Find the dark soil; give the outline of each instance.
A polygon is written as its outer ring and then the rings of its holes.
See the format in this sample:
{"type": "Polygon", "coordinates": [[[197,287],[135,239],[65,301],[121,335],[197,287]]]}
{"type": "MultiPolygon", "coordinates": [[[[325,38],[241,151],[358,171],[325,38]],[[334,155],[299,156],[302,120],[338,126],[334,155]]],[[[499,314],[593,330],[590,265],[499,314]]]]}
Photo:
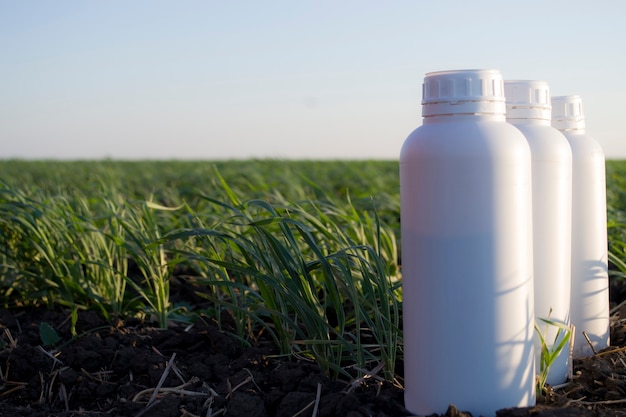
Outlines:
{"type": "MultiPolygon", "coordinates": [[[[203,317],[192,325],[173,325],[166,330],[159,330],[137,319],[109,323],[92,310],[79,313],[77,327],[78,338],[70,338],[70,313],[41,309],[17,311],[0,310],[0,416],[99,416],[130,416],[171,417],[215,416],[238,417],[291,416],[360,416],[406,416],[402,388],[373,378],[351,382],[334,381],[325,377],[314,363],[291,357],[280,357],[269,341],[259,340],[256,346],[245,348],[233,337],[220,330],[212,319],[203,317]],[[42,346],[40,323],[48,323],[62,339],[53,346],[42,346]]],[[[626,347],[626,319],[620,320],[617,312],[612,331],[612,347],[605,353],[574,363],[574,380],[542,400],[538,406],[528,409],[500,410],[497,417],[600,416],[626,416],[626,347]]],[[[470,416],[450,407],[445,416],[470,416]]]]}
{"type": "Polygon", "coordinates": [[[257,346],[244,349],[236,339],[223,333],[210,319],[199,320],[192,326],[174,325],[166,330],[155,329],[137,320],[108,324],[93,312],[80,313],[76,331],[83,335],[71,341],[69,330],[69,314],[43,310],[14,313],[5,310],[0,313],[3,348],[0,352],[0,364],[3,380],[0,389],[0,416],[148,416],[155,417],[220,415],[234,417],[292,416],[299,412],[301,416],[311,416],[315,407],[319,416],[395,416],[408,415],[404,409],[401,389],[388,383],[374,382],[352,385],[327,379],[313,362],[277,357],[273,345],[262,341],[257,346]],[[42,347],[39,327],[42,322],[50,324],[67,343],[60,342],[56,348],[42,347]]]}

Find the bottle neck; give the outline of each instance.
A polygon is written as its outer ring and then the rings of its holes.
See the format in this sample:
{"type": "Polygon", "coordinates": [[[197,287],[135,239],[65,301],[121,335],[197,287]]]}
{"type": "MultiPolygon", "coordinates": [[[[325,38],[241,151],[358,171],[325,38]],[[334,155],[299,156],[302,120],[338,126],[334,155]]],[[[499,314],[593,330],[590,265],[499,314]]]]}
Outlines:
{"type": "Polygon", "coordinates": [[[550,126],[551,124],[550,120],[545,119],[525,118],[507,118],[506,121],[514,125],[531,125],[546,126],[550,126]]]}
{"type": "Polygon", "coordinates": [[[479,121],[491,121],[506,122],[505,114],[485,113],[486,114],[480,113],[459,113],[457,114],[431,115],[423,117],[423,124],[439,123],[450,122],[465,122],[470,121],[474,122],[479,121]]]}
{"type": "Polygon", "coordinates": [[[559,128],[558,130],[561,132],[571,134],[585,134],[586,132],[585,128],[577,127],[572,127],[570,128],[559,128]]]}

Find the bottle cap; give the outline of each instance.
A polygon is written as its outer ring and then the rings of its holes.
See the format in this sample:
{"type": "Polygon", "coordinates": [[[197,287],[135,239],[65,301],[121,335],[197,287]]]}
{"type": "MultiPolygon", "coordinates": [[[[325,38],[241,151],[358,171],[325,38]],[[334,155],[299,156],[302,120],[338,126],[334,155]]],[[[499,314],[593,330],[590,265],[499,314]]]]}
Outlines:
{"type": "Polygon", "coordinates": [[[577,95],[570,95],[568,96],[562,96],[552,97],[552,126],[559,130],[585,130],[585,119],[583,109],[582,98],[577,95]]]}
{"type": "Polygon", "coordinates": [[[506,99],[506,116],[507,120],[522,119],[535,119],[544,120],[549,122],[551,119],[551,105],[549,88],[547,83],[543,81],[525,80],[506,80],[504,83],[504,91],[506,99]]]}
{"type": "Polygon", "coordinates": [[[498,70],[488,69],[477,70],[458,70],[427,73],[424,79],[423,87],[422,110],[423,117],[458,114],[488,114],[505,115],[506,109],[502,75],[498,70]]]}

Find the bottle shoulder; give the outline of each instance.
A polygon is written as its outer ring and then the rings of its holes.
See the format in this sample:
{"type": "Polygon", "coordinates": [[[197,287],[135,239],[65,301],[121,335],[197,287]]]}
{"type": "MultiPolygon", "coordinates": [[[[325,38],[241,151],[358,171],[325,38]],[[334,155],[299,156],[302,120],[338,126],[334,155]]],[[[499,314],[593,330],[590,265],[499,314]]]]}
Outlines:
{"type": "Polygon", "coordinates": [[[407,138],[402,146],[401,157],[410,157],[446,155],[479,155],[483,157],[492,157],[502,154],[519,154],[523,155],[529,151],[528,145],[524,136],[519,130],[509,123],[496,121],[456,121],[448,123],[436,123],[424,124],[413,131],[407,138]]]}
{"type": "Polygon", "coordinates": [[[570,159],[572,153],[570,144],[565,135],[549,125],[535,124],[524,124],[520,125],[515,125],[524,135],[529,144],[533,156],[558,157],[570,159]]]}
{"type": "Polygon", "coordinates": [[[576,159],[586,158],[584,159],[605,159],[604,151],[601,145],[590,135],[583,133],[573,133],[563,132],[571,148],[573,157],[576,159]]]}

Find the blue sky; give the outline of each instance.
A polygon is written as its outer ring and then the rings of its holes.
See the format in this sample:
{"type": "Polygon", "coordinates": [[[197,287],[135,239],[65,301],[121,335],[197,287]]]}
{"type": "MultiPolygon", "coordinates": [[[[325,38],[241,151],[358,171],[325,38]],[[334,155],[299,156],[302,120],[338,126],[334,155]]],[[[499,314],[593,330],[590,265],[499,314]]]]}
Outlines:
{"type": "Polygon", "coordinates": [[[601,1],[558,0],[502,1],[332,1],[92,0],[0,0],[0,158],[118,159],[329,158],[397,158],[404,138],[421,123],[421,85],[425,72],[470,68],[498,68],[506,79],[538,79],[548,81],[553,95],[580,94],[584,101],[588,132],[600,142],[609,158],[626,158],[625,102],[626,98],[626,4],[623,0],[601,1]]]}

